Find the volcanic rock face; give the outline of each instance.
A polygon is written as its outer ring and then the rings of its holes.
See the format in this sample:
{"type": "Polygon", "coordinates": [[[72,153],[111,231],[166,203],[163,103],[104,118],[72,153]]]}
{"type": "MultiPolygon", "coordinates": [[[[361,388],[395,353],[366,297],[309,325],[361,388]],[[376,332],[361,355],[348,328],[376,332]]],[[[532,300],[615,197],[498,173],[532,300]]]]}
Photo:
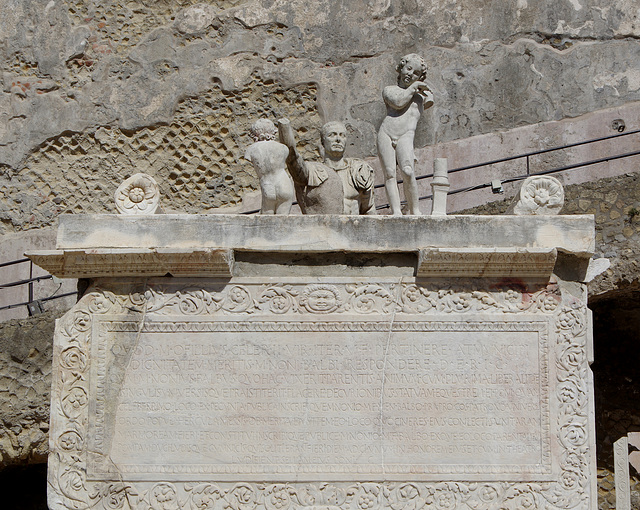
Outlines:
{"type": "Polygon", "coordinates": [[[30,464],[46,462],[48,451],[49,405],[51,382],[51,371],[52,339],[55,316],[49,312],[30,319],[10,321],[0,324],[0,379],[3,390],[0,395],[0,469],[16,464],[30,464]]]}
{"type": "Polygon", "coordinates": [[[261,1],[229,0],[197,5],[195,1],[101,0],[69,1],[18,0],[4,4],[0,18],[2,77],[0,96],[0,189],[5,199],[0,206],[0,234],[48,225],[62,212],[108,212],[113,207],[108,199],[118,184],[136,170],[155,176],[175,210],[194,213],[238,204],[248,191],[257,191],[257,179],[242,155],[249,144],[248,125],[259,116],[290,118],[306,156],[314,156],[318,127],[326,120],[343,120],[349,129],[347,156],[375,156],[375,133],[384,115],[381,87],[394,81],[397,57],[410,52],[422,53],[428,65],[427,80],[437,101],[419,123],[415,147],[548,120],[570,117],[640,99],[640,74],[625,63],[638,61],[640,28],[632,0],[618,2],[614,10],[605,0],[549,2],[475,3],[356,0],[345,2],[261,1]]]}

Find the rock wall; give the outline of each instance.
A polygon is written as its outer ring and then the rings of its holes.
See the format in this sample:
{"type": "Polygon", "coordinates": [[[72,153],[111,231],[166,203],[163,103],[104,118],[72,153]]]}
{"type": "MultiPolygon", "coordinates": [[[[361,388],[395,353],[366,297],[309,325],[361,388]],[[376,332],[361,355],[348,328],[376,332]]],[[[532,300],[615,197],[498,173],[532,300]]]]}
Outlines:
{"type": "Polygon", "coordinates": [[[47,313],[27,319],[17,320],[0,323],[0,411],[0,468],[16,465],[34,464],[46,462],[48,451],[49,407],[51,381],[52,339],[56,314],[47,313]]]}
{"type": "Polygon", "coordinates": [[[307,155],[315,151],[318,127],[326,120],[345,120],[349,130],[351,155],[374,156],[376,129],[384,114],[380,88],[395,81],[395,63],[400,55],[414,51],[423,54],[429,66],[428,76],[437,104],[425,114],[415,139],[418,147],[543,121],[575,116],[640,99],[640,72],[627,64],[640,60],[640,22],[634,1],[622,0],[613,5],[606,0],[582,0],[495,2],[476,1],[352,0],[345,2],[286,0],[223,0],[197,4],[194,0],[7,0],[0,7],[0,58],[3,64],[0,103],[0,234],[49,225],[60,212],[109,212],[109,197],[122,178],[141,170],[160,180],[166,208],[198,213],[236,204],[258,184],[249,164],[242,160],[249,122],[260,116],[290,116],[307,155]]]}

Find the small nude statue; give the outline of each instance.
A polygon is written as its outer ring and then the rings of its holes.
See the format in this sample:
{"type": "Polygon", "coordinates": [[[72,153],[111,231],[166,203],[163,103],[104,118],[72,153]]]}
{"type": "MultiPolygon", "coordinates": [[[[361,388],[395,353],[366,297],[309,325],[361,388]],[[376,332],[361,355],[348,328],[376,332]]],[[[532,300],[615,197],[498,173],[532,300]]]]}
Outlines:
{"type": "Polygon", "coordinates": [[[377,141],[378,153],[384,173],[386,192],[393,215],[402,215],[396,176],[396,164],[402,173],[405,196],[408,206],[408,213],[412,215],[420,215],[417,183],[415,173],[414,137],[418,121],[425,108],[433,106],[433,96],[424,80],[426,76],[426,64],[423,58],[415,53],[402,57],[396,68],[398,75],[398,84],[385,87],[383,91],[383,98],[387,106],[387,114],[382,123],[378,133],[377,141]]]}
{"type": "Polygon", "coordinates": [[[289,214],[291,209],[294,195],[294,188],[292,179],[286,170],[286,160],[289,154],[288,147],[276,141],[278,131],[273,122],[267,119],[260,119],[253,124],[250,129],[250,135],[255,142],[246,149],[245,158],[251,162],[259,178],[262,196],[260,214],[289,214]]]}

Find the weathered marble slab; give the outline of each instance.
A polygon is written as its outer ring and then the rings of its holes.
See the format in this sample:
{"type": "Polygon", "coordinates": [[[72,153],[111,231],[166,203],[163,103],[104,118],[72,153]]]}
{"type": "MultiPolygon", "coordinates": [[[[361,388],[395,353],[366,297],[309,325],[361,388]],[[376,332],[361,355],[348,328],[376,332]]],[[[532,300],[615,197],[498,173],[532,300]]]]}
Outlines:
{"type": "Polygon", "coordinates": [[[161,473],[167,480],[198,479],[203,475],[220,479],[290,479],[352,480],[364,475],[396,479],[438,479],[444,474],[483,479],[500,479],[526,476],[550,480],[551,470],[546,321],[534,317],[490,323],[467,317],[455,320],[442,316],[428,323],[407,317],[390,324],[385,316],[362,321],[357,315],[313,322],[293,320],[268,323],[258,319],[238,323],[225,320],[187,320],[182,316],[172,316],[140,325],[123,316],[107,315],[96,320],[92,357],[98,368],[89,391],[97,396],[96,412],[89,415],[90,474],[106,479],[118,476],[154,479],[161,473]],[[129,357],[122,384],[112,387],[118,364],[107,352],[129,357]]]}
{"type": "Polygon", "coordinates": [[[457,216],[435,217],[352,216],[322,215],[317,216],[221,215],[160,215],[138,216],[108,215],[60,215],[57,245],[58,250],[77,250],[107,248],[201,248],[277,252],[326,252],[346,250],[352,252],[388,252],[415,251],[421,248],[539,248],[556,249],[577,254],[591,254],[594,250],[594,216],[457,216]]]}
{"type": "Polygon", "coordinates": [[[457,281],[380,279],[374,283],[344,278],[316,279],[312,284],[292,277],[266,283],[263,279],[203,280],[158,279],[146,281],[100,280],[58,324],[55,345],[55,380],[52,409],[51,508],[88,508],[115,499],[122,508],[270,508],[283,497],[288,507],[362,508],[363,498],[385,508],[447,500],[453,508],[528,508],[592,508],[594,469],[586,310],[583,302],[560,285],[492,280],[457,281]]]}
{"type": "Polygon", "coordinates": [[[268,217],[143,217],[129,223],[125,217],[88,217],[84,229],[72,216],[62,220],[57,251],[34,254],[35,259],[62,273],[97,278],[76,306],[58,321],[55,336],[50,438],[49,505],[52,510],[213,510],[352,509],[389,508],[393,510],[596,509],[591,340],[585,288],[571,268],[587,261],[593,244],[592,220],[581,217],[430,218],[268,217]],[[148,277],[166,270],[195,277],[148,277]]]}
{"type": "Polygon", "coordinates": [[[51,273],[64,278],[90,278],[116,276],[158,276],[213,277],[238,276],[233,266],[236,259],[262,253],[281,255],[341,253],[362,254],[409,254],[413,257],[411,274],[426,277],[497,277],[548,278],[560,257],[575,257],[570,262],[576,274],[586,275],[588,261],[594,249],[592,216],[450,216],[446,217],[338,216],[294,216],[160,215],[138,216],[107,215],[85,216],[68,215],[61,217],[56,250],[27,253],[33,261],[51,273]]]}

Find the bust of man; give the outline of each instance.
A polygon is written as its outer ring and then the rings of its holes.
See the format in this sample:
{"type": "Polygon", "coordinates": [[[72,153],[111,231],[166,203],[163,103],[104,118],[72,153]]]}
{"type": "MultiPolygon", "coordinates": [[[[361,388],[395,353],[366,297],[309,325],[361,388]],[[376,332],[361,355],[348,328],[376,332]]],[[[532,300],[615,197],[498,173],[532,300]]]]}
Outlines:
{"type": "Polygon", "coordinates": [[[297,199],[303,214],[376,214],[373,195],[373,169],[362,160],[343,157],[346,146],[346,127],[340,122],[328,122],[321,129],[321,139],[324,150],[324,162],[305,162],[297,151],[295,137],[288,119],[282,119],[278,121],[281,141],[290,148],[287,166],[294,181],[297,199]]]}

